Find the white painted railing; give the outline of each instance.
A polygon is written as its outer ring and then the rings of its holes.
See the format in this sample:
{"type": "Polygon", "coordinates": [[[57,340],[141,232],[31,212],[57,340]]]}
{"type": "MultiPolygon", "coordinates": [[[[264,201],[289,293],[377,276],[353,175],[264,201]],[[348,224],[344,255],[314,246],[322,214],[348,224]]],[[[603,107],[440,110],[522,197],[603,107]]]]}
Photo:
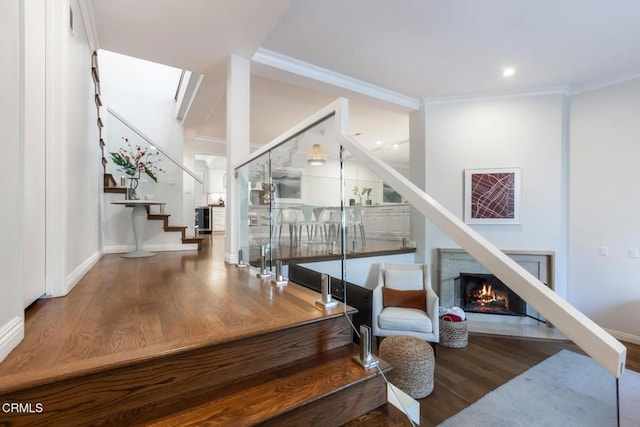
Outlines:
{"type": "Polygon", "coordinates": [[[475,231],[408,180],[376,157],[372,156],[370,152],[353,138],[343,132],[340,135],[340,142],[355,158],[364,163],[386,183],[399,193],[414,207],[442,231],[455,241],[479,262],[530,304],[605,369],[617,378],[621,375],[624,369],[626,357],[626,348],[606,331],[554,292],[475,231]]]}

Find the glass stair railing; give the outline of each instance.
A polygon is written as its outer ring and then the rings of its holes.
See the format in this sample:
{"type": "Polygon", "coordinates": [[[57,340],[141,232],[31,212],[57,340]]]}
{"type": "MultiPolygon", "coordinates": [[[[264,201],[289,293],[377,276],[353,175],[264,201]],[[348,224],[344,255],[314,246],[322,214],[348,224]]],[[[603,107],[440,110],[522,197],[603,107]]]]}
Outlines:
{"type": "Polygon", "coordinates": [[[164,206],[151,207],[158,210],[149,213],[169,215],[171,224],[175,226],[187,226],[186,236],[195,236],[197,232],[195,225],[196,208],[207,205],[207,201],[202,178],[184,166],[181,162],[169,155],[167,151],[154,142],[113,110],[107,107],[106,122],[105,155],[107,159],[105,173],[112,176],[117,188],[128,197],[133,182],[136,186],[137,198],[166,202],[164,206]],[[112,153],[116,153],[116,157],[122,156],[137,157],[142,166],[138,172],[116,164],[112,153]]]}
{"type": "MultiPolygon", "coordinates": [[[[264,278],[271,277],[276,265],[284,264],[281,274],[286,276],[288,267],[294,265],[332,276],[336,281],[331,292],[344,302],[370,310],[382,302],[370,304],[384,278],[377,270],[382,263],[425,263],[431,268],[423,283],[438,292],[440,306],[460,306],[466,290],[455,290],[446,283],[456,281],[454,277],[443,277],[440,265],[440,249],[447,248],[462,261],[461,272],[483,277],[490,274],[496,277],[526,304],[519,313],[469,320],[470,330],[481,333],[483,325],[490,324],[523,336],[556,337],[570,340],[595,361],[589,369],[598,374],[596,387],[605,395],[604,404],[614,417],[617,405],[618,379],[625,369],[626,348],[606,331],[554,292],[552,264],[544,273],[536,272],[512,254],[506,254],[395,170],[376,157],[347,133],[348,100],[340,99],[259,150],[237,168],[237,184],[239,227],[236,231],[243,261],[249,262],[264,278]],[[314,145],[319,145],[324,151],[319,162],[314,163],[314,145]],[[376,247],[401,250],[391,254],[376,247]]],[[[368,327],[379,321],[376,312],[360,322],[368,327]]],[[[569,381],[577,381],[568,366],[563,368],[569,381]]],[[[542,251],[533,251],[542,257],[554,256],[542,251]]],[[[429,313],[440,325],[439,314],[429,313]]],[[[421,336],[409,330],[404,335],[421,336]]]]}

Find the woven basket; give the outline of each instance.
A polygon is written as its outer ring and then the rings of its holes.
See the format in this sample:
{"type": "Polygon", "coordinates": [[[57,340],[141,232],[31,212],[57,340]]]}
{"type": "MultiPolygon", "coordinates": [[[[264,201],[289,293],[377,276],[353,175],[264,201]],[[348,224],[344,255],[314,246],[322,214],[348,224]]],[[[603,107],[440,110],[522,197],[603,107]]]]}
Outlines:
{"type": "Polygon", "coordinates": [[[467,321],[455,322],[449,321],[442,317],[440,324],[440,344],[446,347],[455,348],[462,348],[468,346],[468,336],[467,321]]]}

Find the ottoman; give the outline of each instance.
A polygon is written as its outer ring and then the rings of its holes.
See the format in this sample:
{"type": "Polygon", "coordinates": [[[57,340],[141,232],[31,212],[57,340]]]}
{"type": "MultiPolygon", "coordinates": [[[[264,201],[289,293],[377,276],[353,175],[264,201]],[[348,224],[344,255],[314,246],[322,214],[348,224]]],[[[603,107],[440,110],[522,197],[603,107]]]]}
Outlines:
{"type": "Polygon", "coordinates": [[[426,397],[433,391],[434,383],[434,373],[435,363],[433,350],[430,344],[416,337],[400,335],[383,338],[379,348],[379,357],[393,366],[393,370],[387,375],[388,380],[393,384],[414,398],[418,399],[426,397]]]}

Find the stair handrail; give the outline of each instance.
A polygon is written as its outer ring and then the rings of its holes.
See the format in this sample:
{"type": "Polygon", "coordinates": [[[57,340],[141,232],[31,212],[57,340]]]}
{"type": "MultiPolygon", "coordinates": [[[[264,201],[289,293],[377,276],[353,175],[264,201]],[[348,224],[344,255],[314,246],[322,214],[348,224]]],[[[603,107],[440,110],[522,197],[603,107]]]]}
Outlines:
{"type": "Polygon", "coordinates": [[[157,151],[161,153],[177,166],[192,177],[195,181],[204,186],[203,180],[195,173],[181,163],[176,160],[165,150],[155,142],[148,137],[141,131],[134,126],[111,108],[107,106],[107,111],[120,121],[135,133],[149,144],[157,149],[157,151]]]}
{"type": "Polygon", "coordinates": [[[386,183],[399,193],[417,210],[457,243],[480,263],[523,298],[611,374],[617,378],[624,372],[626,357],[626,347],[606,331],[540,281],[516,262],[411,182],[381,160],[373,155],[355,139],[344,132],[339,132],[338,137],[342,145],[353,156],[364,163],[386,183]]]}

